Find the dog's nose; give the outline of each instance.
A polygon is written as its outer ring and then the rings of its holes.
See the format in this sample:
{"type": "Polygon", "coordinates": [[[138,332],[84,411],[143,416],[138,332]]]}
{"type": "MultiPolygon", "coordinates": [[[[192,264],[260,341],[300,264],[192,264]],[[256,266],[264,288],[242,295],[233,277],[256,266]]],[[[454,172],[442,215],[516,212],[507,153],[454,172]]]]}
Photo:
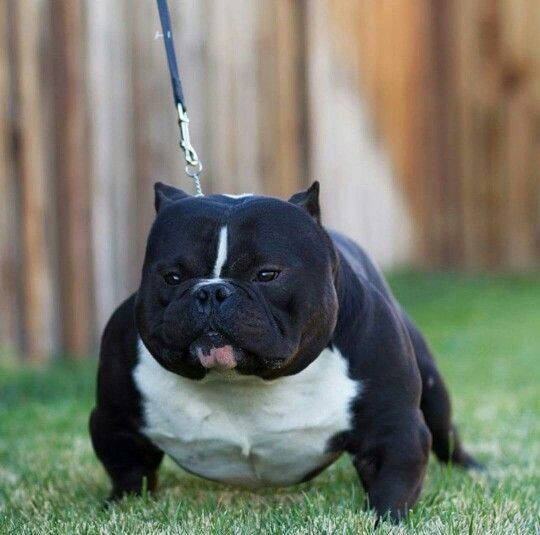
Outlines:
{"type": "Polygon", "coordinates": [[[220,282],[216,283],[207,284],[197,289],[194,294],[196,299],[201,306],[209,306],[215,303],[218,306],[230,297],[233,293],[234,289],[229,283],[220,282]]]}
{"type": "Polygon", "coordinates": [[[220,302],[220,303],[226,300],[233,293],[232,288],[228,285],[222,284],[217,287],[214,292],[215,297],[216,301],[220,302]]]}

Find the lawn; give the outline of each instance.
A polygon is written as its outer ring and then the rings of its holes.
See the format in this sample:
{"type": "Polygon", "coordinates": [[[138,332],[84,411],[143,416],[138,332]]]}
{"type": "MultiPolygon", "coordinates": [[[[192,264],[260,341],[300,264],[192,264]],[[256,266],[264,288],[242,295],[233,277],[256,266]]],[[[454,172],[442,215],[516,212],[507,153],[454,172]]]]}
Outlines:
{"type": "MultiPolygon", "coordinates": [[[[57,364],[41,371],[7,365],[0,367],[0,533],[194,533],[198,534],[255,533],[372,533],[375,517],[363,510],[364,495],[351,464],[345,457],[312,482],[285,489],[252,492],[205,481],[184,473],[167,459],[162,467],[160,492],[154,497],[130,498],[107,510],[100,506],[110,484],[92,452],[87,431],[87,417],[93,402],[95,359],[81,364],[57,364]]],[[[432,461],[420,501],[404,524],[396,527],[383,522],[376,531],[382,533],[540,533],[540,365],[540,278],[472,277],[449,275],[401,273],[391,277],[391,283],[398,297],[424,331],[438,356],[438,361],[452,393],[455,415],[467,447],[489,468],[486,473],[470,475],[432,461]]]]}

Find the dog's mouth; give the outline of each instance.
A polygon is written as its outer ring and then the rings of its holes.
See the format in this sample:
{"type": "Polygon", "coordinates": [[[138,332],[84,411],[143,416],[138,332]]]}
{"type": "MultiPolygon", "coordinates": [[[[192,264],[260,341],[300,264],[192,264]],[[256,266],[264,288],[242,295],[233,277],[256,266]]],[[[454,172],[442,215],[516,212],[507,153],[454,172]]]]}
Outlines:
{"type": "Polygon", "coordinates": [[[243,351],[239,348],[233,345],[229,339],[220,333],[213,331],[209,331],[199,337],[191,343],[189,349],[192,356],[198,360],[205,369],[228,370],[236,368],[243,355],[243,351]]]}

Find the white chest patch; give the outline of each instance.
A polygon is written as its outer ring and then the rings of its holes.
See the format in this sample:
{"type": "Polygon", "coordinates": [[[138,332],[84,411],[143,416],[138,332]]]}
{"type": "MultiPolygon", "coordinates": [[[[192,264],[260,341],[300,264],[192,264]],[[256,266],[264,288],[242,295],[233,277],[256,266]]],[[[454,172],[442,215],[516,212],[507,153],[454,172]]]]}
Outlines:
{"type": "Polygon", "coordinates": [[[309,366],[298,374],[268,382],[256,377],[241,376],[227,377],[213,372],[202,381],[190,380],[165,370],[139,342],[139,363],[134,370],[134,378],[143,398],[145,425],[142,431],[153,443],[169,455],[184,469],[207,479],[253,487],[275,485],[282,486],[299,482],[310,473],[330,463],[336,455],[327,451],[329,439],[338,433],[349,429],[351,424],[350,401],[359,395],[361,384],[348,378],[346,361],[337,350],[326,350],[309,366]]]}

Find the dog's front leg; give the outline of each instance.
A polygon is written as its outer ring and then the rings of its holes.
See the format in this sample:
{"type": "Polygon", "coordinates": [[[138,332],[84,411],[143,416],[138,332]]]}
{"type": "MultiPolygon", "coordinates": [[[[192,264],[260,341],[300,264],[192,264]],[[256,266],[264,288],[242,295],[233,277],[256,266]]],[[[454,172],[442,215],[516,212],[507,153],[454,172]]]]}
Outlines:
{"type": "Polygon", "coordinates": [[[106,412],[98,408],[93,410],[90,419],[90,431],[94,449],[110,477],[113,485],[112,491],[106,502],[113,502],[128,494],[140,495],[145,487],[148,491],[154,491],[157,485],[157,471],[163,457],[163,452],[150,443],[147,438],[131,429],[127,425],[121,426],[106,412]]]}
{"type": "Polygon", "coordinates": [[[368,496],[369,506],[373,508],[379,517],[389,515],[392,520],[399,521],[415,503],[419,495],[424,478],[431,446],[431,436],[418,409],[414,414],[398,416],[396,425],[385,422],[384,428],[372,431],[369,438],[358,443],[359,445],[351,451],[353,462],[368,496]]]}

